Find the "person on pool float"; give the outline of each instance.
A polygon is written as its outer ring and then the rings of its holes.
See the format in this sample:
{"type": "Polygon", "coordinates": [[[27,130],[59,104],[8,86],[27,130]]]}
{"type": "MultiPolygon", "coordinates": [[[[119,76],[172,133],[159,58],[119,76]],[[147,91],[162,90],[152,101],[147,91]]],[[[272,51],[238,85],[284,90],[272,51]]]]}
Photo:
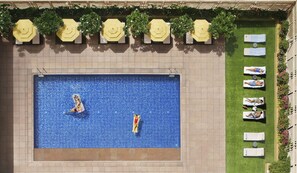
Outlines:
{"type": "Polygon", "coordinates": [[[244,82],[244,84],[247,84],[251,86],[263,86],[263,83],[265,82],[254,80],[248,82],[244,82]]]}
{"type": "Polygon", "coordinates": [[[254,72],[261,73],[261,74],[264,73],[264,70],[260,68],[256,67],[255,68],[251,68],[247,69],[246,70],[254,72]]]}
{"type": "Polygon", "coordinates": [[[75,107],[70,110],[70,112],[80,112],[81,110],[81,101],[77,95],[74,96],[75,103],[75,107]]]}
{"type": "Polygon", "coordinates": [[[137,131],[138,126],[140,117],[140,115],[135,114],[134,117],[134,123],[133,121],[134,125],[134,129],[133,130],[134,132],[137,131]]]}

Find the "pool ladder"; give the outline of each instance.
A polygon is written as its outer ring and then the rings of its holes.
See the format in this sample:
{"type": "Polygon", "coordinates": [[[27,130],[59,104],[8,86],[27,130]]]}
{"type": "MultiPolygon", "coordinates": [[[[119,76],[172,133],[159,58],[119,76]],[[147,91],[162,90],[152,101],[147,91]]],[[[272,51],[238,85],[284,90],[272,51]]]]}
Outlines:
{"type": "Polygon", "coordinates": [[[48,72],[43,68],[40,70],[38,67],[37,69],[38,73],[38,77],[44,77],[44,74],[48,72]]]}
{"type": "Polygon", "coordinates": [[[176,68],[172,68],[174,69],[170,68],[168,69],[169,71],[169,77],[171,78],[176,77],[174,76],[179,73],[177,71],[176,68]]]}

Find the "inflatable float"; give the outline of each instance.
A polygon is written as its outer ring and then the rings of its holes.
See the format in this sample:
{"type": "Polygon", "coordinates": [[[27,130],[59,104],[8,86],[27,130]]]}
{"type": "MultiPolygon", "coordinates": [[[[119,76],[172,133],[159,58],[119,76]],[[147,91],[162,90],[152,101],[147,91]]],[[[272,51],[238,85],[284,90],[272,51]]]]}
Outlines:
{"type": "Polygon", "coordinates": [[[80,113],[84,112],[85,110],[84,106],[81,100],[81,98],[79,94],[73,94],[72,97],[75,104],[75,107],[71,109],[71,112],[75,112],[80,113]]]}
{"type": "Polygon", "coordinates": [[[133,126],[132,131],[134,134],[138,133],[138,129],[140,120],[141,119],[140,115],[136,114],[134,114],[133,121],[133,126]]]}

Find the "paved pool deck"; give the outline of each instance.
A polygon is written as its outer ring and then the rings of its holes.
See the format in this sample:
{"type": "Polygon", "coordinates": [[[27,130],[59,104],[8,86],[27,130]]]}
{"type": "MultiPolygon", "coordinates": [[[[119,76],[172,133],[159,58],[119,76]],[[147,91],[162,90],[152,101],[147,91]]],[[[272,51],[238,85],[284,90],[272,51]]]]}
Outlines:
{"type": "MultiPolygon", "coordinates": [[[[130,39],[130,43],[126,45],[111,44],[107,45],[98,45],[98,37],[95,36],[86,40],[86,44],[81,45],[65,44],[55,44],[55,37],[45,38],[43,45],[25,45],[19,46],[13,45],[12,41],[8,42],[4,40],[0,41],[0,86],[1,90],[0,107],[0,133],[1,137],[0,148],[0,170],[4,173],[63,173],[78,172],[82,173],[93,172],[138,172],[163,173],[167,172],[182,173],[226,173],[225,148],[225,61],[224,44],[223,40],[215,41],[213,45],[185,45],[180,41],[173,40],[173,45],[142,45],[139,40],[130,39]],[[33,75],[38,73],[38,69],[45,74],[124,74],[162,74],[177,73],[181,75],[181,147],[177,153],[167,153],[160,150],[155,154],[148,151],[144,151],[156,159],[136,159],[132,161],[128,158],[139,153],[131,150],[119,151],[105,156],[112,155],[111,160],[86,159],[87,161],[80,161],[87,156],[80,150],[67,161],[50,161],[46,158],[42,161],[37,161],[34,149],[33,112],[33,75]]],[[[68,157],[64,153],[55,151],[52,157],[68,157]]],[[[91,149],[85,153],[93,153],[91,149]]]]}

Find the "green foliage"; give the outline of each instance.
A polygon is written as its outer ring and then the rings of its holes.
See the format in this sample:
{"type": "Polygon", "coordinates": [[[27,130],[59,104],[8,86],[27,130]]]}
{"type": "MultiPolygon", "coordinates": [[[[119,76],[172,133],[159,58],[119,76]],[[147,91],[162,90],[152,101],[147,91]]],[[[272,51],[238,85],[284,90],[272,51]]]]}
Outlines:
{"type": "Polygon", "coordinates": [[[280,139],[279,139],[281,144],[285,146],[288,146],[289,142],[289,131],[287,130],[283,130],[285,131],[282,131],[280,135],[280,139]]]}
{"type": "Polygon", "coordinates": [[[289,23],[286,19],[286,21],[282,21],[281,23],[281,27],[280,34],[279,34],[282,39],[285,39],[288,32],[289,27],[289,23]]]}
{"type": "Polygon", "coordinates": [[[271,173],[290,173],[290,159],[288,158],[285,160],[280,160],[272,163],[269,168],[270,172],[271,173]]]}
{"type": "Polygon", "coordinates": [[[194,24],[192,19],[186,14],[185,15],[171,19],[170,21],[171,23],[171,27],[173,35],[174,35],[178,38],[182,38],[187,32],[194,30],[194,24]]]}
{"type": "Polygon", "coordinates": [[[11,20],[11,16],[9,12],[6,8],[6,7],[1,6],[0,11],[0,33],[2,37],[8,38],[11,32],[11,30],[14,24],[13,24],[11,20]]]}
{"type": "Polygon", "coordinates": [[[289,120],[286,114],[282,116],[282,115],[279,116],[278,121],[278,125],[277,127],[280,135],[284,130],[286,130],[288,128],[289,124],[289,120]]]}
{"type": "Polygon", "coordinates": [[[43,12],[40,17],[36,17],[34,20],[34,25],[36,25],[40,33],[45,35],[49,35],[53,33],[57,32],[60,27],[63,26],[63,22],[62,18],[57,15],[56,12],[47,10],[43,12]]]}
{"type": "Polygon", "coordinates": [[[279,152],[278,159],[284,161],[288,158],[288,150],[287,146],[283,145],[280,145],[279,148],[279,152]]]}
{"type": "Polygon", "coordinates": [[[285,39],[281,40],[281,42],[279,44],[279,48],[285,52],[286,52],[289,46],[289,42],[286,40],[285,39]]]}
{"type": "Polygon", "coordinates": [[[80,19],[80,23],[78,27],[78,31],[79,30],[85,35],[92,35],[99,32],[101,27],[101,17],[97,14],[95,12],[91,12],[91,13],[83,15],[80,19]]]}
{"type": "Polygon", "coordinates": [[[278,86],[278,97],[281,98],[284,96],[287,96],[289,92],[289,85],[287,84],[283,85],[278,86]]]}
{"type": "Polygon", "coordinates": [[[218,39],[219,37],[223,37],[228,40],[230,38],[234,35],[234,31],[237,29],[237,25],[234,23],[236,18],[236,16],[229,12],[221,11],[212,21],[208,31],[211,33],[214,39],[218,39]]]}
{"type": "Polygon", "coordinates": [[[287,84],[289,81],[289,73],[285,71],[281,72],[277,77],[277,81],[278,85],[280,85],[287,84]]]}
{"type": "Polygon", "coordinates": [[[278,60],[280,63],[284,63],[286,57],[285,53],[281,52],[280,52],[277,54],[278,60]]]}
{"type": "Polygon", "coordinates": [[[143,34],[147,34],[149,31],[148,25],[149,23],[149,17],[146,13],[142,13],[137,9],[135,9],[130,15],[126,16],[126,20],[125,31],[127,35],[131,35],[130,34],[131,31],[133,37],[138,37],[142,35],[143,34]],[[129,31],[130,28],[130,32],[129,31]]]}
{"type": "Polygon", "coordinates": [[[280,73],[286,70],[287,68],[286,64],[284,62],[280,62],[278,65],[278,72],[280,73]]]}

